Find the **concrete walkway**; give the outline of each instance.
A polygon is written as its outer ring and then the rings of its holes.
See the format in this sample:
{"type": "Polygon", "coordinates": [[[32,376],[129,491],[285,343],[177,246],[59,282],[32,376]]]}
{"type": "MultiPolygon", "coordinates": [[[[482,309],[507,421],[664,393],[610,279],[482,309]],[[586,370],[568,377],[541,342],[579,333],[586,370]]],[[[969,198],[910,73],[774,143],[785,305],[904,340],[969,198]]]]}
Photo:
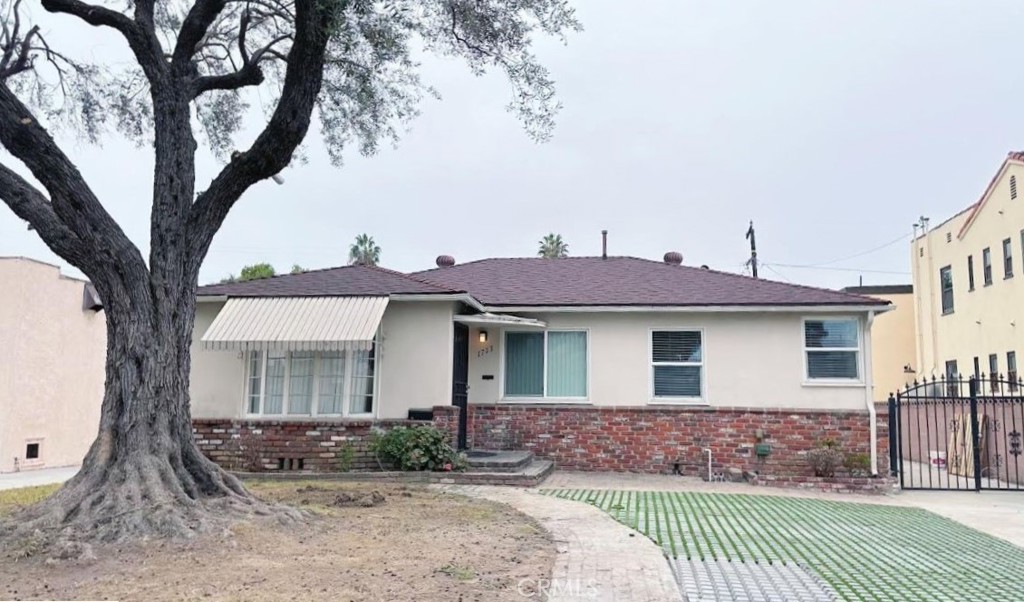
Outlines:
{"type": "Polygon", "coordinates": [[[78,473],[79,467],[48,468],[10,473],[0,473],[0,490],[13,489],[59,483],[62,483],[78,473]]]}
{"type": "Polygon", "coordinates": [[[591,489],[661,491],[686,491],[716,493],[738,493],[754,495],[796,497],[848,502],[890,505],[923,508],[1024,548],[1024,492],[981,491],[909,491],[883,495],[838,494],[809,490],[799,490],[747,485],[740,483],[709,483],[699,479],[667,475],[653,475],[610,473],[555,472],[541,487],[545,489],[591,489]]]}
{"type": "Polygon", "coordinates": [[[565,602],[582,600],[636,602],[679,602],[681,597],[668,563],[661,549],[649,539],[618,522],[598,508],[541,494],[535,490],[501,487],[440,485],[446,491],[508,504],[539,521],[552,535],[556,543],[557,557],[547,590],[549,602],[565,602]]]}

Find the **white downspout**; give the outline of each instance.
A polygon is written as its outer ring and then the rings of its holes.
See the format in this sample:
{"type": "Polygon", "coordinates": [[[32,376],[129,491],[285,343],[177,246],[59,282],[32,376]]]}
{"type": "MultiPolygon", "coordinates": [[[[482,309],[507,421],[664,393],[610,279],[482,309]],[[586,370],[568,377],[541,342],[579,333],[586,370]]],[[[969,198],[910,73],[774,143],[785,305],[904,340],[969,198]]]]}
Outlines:
{"type": "Polygon", "coordinates": [[[865,402],[869,413],[870,429],[870,450],[871,472],[872,476],[878,476],[877,437],[877,414],[874,402],[873,387],[871,329],[875,315],[874,310],[868,312],[864,339],[865,343],[864,351],[865,377],[865,402]]]}

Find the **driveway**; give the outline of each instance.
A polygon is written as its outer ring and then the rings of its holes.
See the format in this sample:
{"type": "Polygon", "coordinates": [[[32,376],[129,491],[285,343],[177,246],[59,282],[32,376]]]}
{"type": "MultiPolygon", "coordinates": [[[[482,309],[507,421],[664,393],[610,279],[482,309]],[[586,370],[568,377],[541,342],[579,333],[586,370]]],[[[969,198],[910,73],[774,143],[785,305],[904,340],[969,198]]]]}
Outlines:
{"type": "Polygon", "coordinates": [[[599,508],[660,546],[670,562],[686,601],[786,600],[804,602],[843,600],[851,602],[964,600],[981,601],[1024,600],[1024,584],[1012,577],[1024,572],[1024,550],[1007,541],[1019,537],[1024,494],[989,496],[976,493],[878,496],[841,496],[689,481],[678,477],[646,477],[634,475],[574,475],[568,472],[546,483],[545,494],[599,508]],[[1011,537],[1000,539],[946,517],[956,517],[1011,537]],[[915,503],[944,514],[926,511],[915,503]],[[596,487],[563,487],[570,484],[596,487]]]}
{"type": "Polygon", "coordinates": [[[10,473],[0,473],[0,490],[13,489],[58,483],[68,480],[78,472],[79,467],[48,468],[10,473]]]}

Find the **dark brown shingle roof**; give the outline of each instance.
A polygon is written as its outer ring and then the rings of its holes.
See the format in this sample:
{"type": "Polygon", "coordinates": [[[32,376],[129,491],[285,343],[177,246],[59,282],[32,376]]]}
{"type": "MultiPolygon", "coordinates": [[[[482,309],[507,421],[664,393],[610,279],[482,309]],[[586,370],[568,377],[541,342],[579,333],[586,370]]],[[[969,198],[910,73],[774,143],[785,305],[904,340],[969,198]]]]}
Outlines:
{"type": "Polygon", "coordinates": [[[830,290],[777,282],[717,271],[664,263],[631,257],[577,257],[558,259],[526,258],[507,258],[487,259],[414,273],[414,277],[444,287],[467,291],[484,304],[490,306],[738,306],[823,305],[887,305],[887,301],[830,290]]]}
{"type": "Polygon", "coordinates": [[[240,282],[208,285],[198,288],[198,296],[255,297],[294,296],[385,296],[393,294],[447,294],[461,292],[426,282],[413,276],[374,266],[351,265],[342,267],[276,276],[270,278],[240,282]]]}
{"type": "Polygon", "coordinates": [[[843,292],[861,295],[903,294],[913,294],[913,284],[901,284],[899,285],[877,285],[855,286],[846,287],[840,290],[843,292]]]}

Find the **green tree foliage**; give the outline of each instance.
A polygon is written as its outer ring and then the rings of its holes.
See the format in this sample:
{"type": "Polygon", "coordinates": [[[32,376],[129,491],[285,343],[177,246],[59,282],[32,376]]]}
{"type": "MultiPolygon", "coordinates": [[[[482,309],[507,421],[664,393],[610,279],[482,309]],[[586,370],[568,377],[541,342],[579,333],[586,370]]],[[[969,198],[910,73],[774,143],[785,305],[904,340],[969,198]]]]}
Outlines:
{"type": "Polygon", "coordinates": [[[542,238],[539,242],[538,256],[545,258],[563,258],[568,256],[568,244],[564,242],[560,234],[550,233],[542,238]]]}
{"type": "Polygon", "coordinates": [[[362,265],[377,266],[380,260],[381,250],[372,237],[364,233],[357,236],[354,243],[350,245],[349,254],[349,264],[356,265],[362,265]]]}

